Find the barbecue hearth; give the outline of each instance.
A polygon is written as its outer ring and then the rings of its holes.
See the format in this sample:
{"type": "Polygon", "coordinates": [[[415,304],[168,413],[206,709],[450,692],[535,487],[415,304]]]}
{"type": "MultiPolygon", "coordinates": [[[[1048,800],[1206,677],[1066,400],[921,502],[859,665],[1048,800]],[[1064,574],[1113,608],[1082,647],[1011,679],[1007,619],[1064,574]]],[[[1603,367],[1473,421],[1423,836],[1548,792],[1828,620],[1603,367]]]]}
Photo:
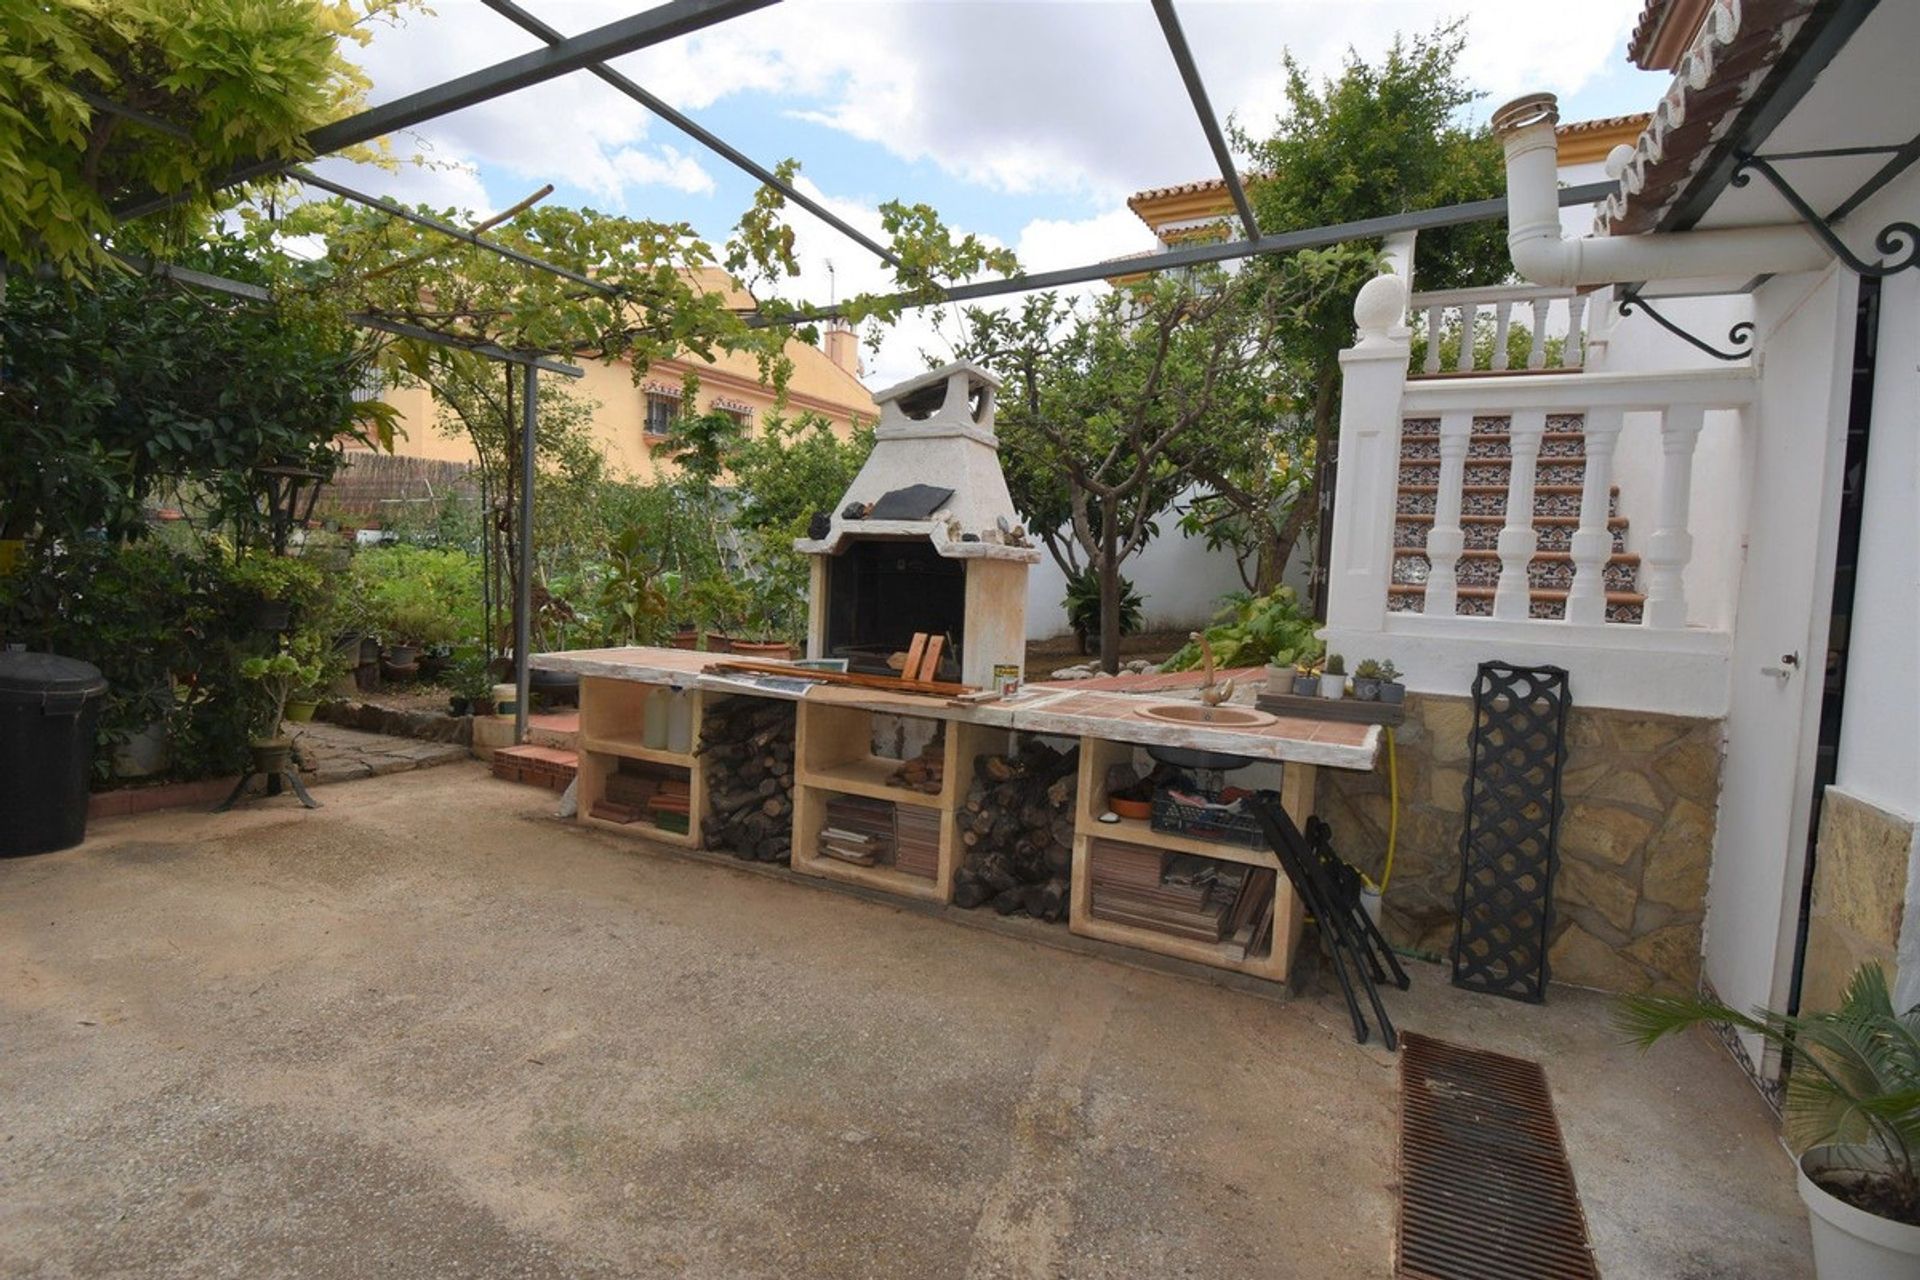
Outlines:
{"type": "Polygon", "coordinates": [[[943,636],[946,642],[940,677],[986,688],[996,684],[996,668],[1019,670],[1024,660],[1027,569],[1040,558],[1018,523],[998,460],[993,418],[997,379],[976,366],[960,362],[876,394],[881,413],[872,453],[827,521],[824,537],[797,540],[796,548],[813,556],[808,657],[847,659],[851,670],[885,673],[917,632],[943,636]]]}

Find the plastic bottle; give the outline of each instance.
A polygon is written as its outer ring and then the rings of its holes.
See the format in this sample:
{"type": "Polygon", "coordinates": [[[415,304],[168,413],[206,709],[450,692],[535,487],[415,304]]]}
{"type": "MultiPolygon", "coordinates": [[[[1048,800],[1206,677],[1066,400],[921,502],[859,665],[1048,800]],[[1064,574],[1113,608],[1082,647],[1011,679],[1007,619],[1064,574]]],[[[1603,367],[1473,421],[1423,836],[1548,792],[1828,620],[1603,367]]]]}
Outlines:
{"type": "Polygon", "coordinates": [[[690,691],[676,690],[671,693],[668,707],[667,750],[680,754],[689,754],[692,748],[693,701],[690,691]]]}
{"type": "Polygon", "coordinates": [[[648,691],[643,708],[642,723],[642,745],[649,749],[658,750],[666,748],[669,735],[669,692],[663,688],[653,688],[648,691]]]}

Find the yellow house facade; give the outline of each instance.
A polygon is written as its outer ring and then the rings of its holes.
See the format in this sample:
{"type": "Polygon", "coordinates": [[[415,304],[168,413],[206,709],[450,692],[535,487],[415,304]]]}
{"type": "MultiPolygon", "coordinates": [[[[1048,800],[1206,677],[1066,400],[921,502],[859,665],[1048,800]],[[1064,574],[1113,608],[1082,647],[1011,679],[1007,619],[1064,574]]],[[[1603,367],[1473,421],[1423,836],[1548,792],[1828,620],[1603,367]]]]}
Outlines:
{"type": "MultiPolygon", "coordinates": [[[[660,449],[679,413],[728,412],[755,432],[773,415],[793,418],[807,412],[827,419],[838,434],[850,433],[856,423],[873,423],[879,411],[861,378],[857,334],[843,326],[833,326],[823,334],[824,348],[791,339],[785,349],[793,367],[783,403],[777,402],[773,386],[762,381],[757,361],[750,354],[719,352],[712,361],[679,358],[653,363],[636,383],[630,362],[577,361],[586,376],[570,382],[567,391],[595,405],[592,430],[612,474],[642,484],[672,469],[660,449]],[[698,377],[697,403],[684,404],[683,387],[688,374],[698,377]]],[[[430,389],[417,385],[387,388],[381,396],[399,412],[394,452],[397,456],[470,463],[477,459],[465,434],[444,432],[437,424],[437,409],[430,389]]]]}

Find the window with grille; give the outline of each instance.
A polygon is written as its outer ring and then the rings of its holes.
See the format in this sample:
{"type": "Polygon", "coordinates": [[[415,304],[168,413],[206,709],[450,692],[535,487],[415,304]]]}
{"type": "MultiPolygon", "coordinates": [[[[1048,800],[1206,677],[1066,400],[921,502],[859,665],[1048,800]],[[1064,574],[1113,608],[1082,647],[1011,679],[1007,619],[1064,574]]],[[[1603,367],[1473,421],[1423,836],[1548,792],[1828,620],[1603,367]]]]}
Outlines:
{"type": "Polygon", "coordinates": [[[679,413],[679,400],[675,397],[651,392],[646,395],[646,412],[644,430],[648,437],[664,437],[670,434],[679,413]]]}

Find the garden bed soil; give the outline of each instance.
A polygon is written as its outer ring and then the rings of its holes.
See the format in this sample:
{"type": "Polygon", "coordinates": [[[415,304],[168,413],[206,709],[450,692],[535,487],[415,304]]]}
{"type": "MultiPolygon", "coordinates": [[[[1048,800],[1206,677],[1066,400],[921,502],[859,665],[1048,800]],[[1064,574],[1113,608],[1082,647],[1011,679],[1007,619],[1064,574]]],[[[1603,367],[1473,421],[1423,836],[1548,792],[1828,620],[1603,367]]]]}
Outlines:
{"type": "MultiPolygon", "coordinates": [[[[1097,661],[1097,642],[1094,655],[1081,655],[1076,638],[1070,634],[1028,642],[1025,657],[1026,680],[1046,680],[1053,670],[1087,661],[1097,661]]],[[[1122,662],[1138,658],[1145,658],[1157,664],[1169,657],[1188,642],[1189,631],[1161,630],[1123,636],[1119,645],[1122,662]]]]}

